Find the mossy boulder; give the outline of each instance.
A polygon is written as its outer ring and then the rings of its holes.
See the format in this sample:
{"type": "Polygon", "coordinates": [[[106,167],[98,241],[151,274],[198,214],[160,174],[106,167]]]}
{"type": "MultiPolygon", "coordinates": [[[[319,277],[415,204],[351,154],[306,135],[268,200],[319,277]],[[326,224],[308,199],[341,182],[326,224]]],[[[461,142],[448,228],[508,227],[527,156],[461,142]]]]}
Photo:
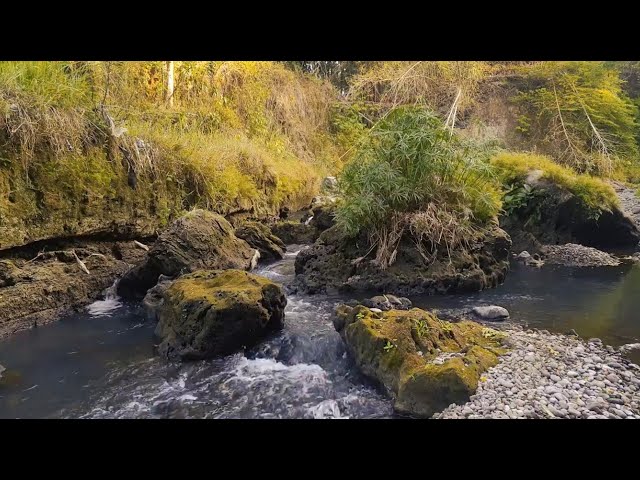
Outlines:
{"type": "Polygon", "coordinates": [[[239,238],[245,240],[252,248],[257,249],[260,253],[260,260],[268,262],[284,258],[284,254],[286,247],[283,241],[271,232],[270,228],[260,223],[253,221],[247,221],[235,229],[235,235],[239,238]]]}
{"type": "Polygon", "coordinates": [[[509,213],[500,219],[500,224],[512,237],[514,250],[519,251],[540,252],[543,245],[551,245],[573,243],[602,249],[631,248],[637,246],[640,240],[640,232],[632,218],[628,216],[616,205],[602,206],[603,210],[596,210],[585,203],[581,198],[564,186],[549,178],[543,177],[541,171],[533,170],[523,182],[522,189],[510,194],[521,199],[518,205],[506,209],[509,213]]]}
{"type": "Polygon", "coordinates": [[[266,335],[282,327],[284,320],[285,296],[280,286],[265,278],[240,270],[225,270],[199,271],[180,277],[160,292],[162,299],[158,309],[158,324],[155,333],[162,339],[158,350],[163,357],[187,360],[201,359],[231,354],[245,347],[251,347],[266,335]]]}
{"type": "Polygon", "coordinates": [[[508,235],[496,225],[468,240],[467,246],[450,252],[440,249],[432,259],[426,260],[417,249],[413,240],[406,234],[399,243],[395,264],[383,270],[373,261],[374,251],[369,245],[365,231],[357,238],[345,238],[337,225],[323,231],[313,246],[300,252],[295,261],[296,281],[301,289],[309,293],[320,293],[330,290],[347,291],[372,291],[390,293],[398,295],[460,293],[478,291],[496,286],[503,282],[509,267],[508,259],[511,241],[508,235]]]}
{"type": "Polygon", "coordinates": [[[415,308],[408,311],[392,310],[385,312],[374,312],[361,305],[354,307],[342,305],[335,310],[334,325],[344,341],[348,351],[364,374],[382,385],[395,400],[394,407],[398,412],[421,417],[428,417],[454,403],[459,404],[465,403],[476,390],[481,374],[489,368],[497,364],[499,355],[506,351],[501,343],[502,334],[472,321],[452,323],[441,320],[431,313],[415,308]]]}
{"type": "Polygon", "coordinates": [[[173,277],[200,269],[225,269],[230,268],[249,269],[255,252],[245,241],[236,237],[232,226],[224,217],[204,210],[193,210],[175,221],[158,239],[149,251],[146,260],[125,274],[118,284],[118,294],[125,298],[131,298],[142,294],[155,285],[160,275],[173,277]]]}
{"type": "Polygon", "coordinates": [[[18,279],[20,276],[20,271],[11,261],[7,260],[0,260],[0,288],[15,285],[19,281],[18,279]]]}

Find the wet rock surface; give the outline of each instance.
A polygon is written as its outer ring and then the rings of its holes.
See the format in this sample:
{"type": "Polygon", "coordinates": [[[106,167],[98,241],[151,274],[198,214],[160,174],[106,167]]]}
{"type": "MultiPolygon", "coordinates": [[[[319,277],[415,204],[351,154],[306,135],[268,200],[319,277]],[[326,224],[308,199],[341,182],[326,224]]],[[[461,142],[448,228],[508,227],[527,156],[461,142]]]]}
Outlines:
{"type": "Polygon", "coordinates": [[[0,339],[15,333],[49,323],[100,298],[105,290],[120,276],[145,257],[146,252],[135,245],[133,241],[115,241],[84,239],[69,239],[36,246],[42,251],[19,250],[12,252],[5,252],[6,258],[0,260],[0,339]],[[85,272],[78,260],[82,263],[89,273],[85,272]]]}
{"type": "Polygon", "coordinates": [[[498,365],[490,369],[481,377],[477,391],[466,404],[450,406],[433,417],[440,418],[552,418],[613,419],[640,418],[640,367],[629,361],[611,347],[603,345],[599,339],[592,339],[586,342],[574,336],[555,335],[540,331],[512,329],[507,331],[505,342],[511,349],[501,357],[498,365]]]}
{"type": "Polygon", "coordinates": [[[411,239],[403,238],[399,244],[395,263],[383,271],[372,259],[372,250],[364,238],[350,239],[343,237],[337,225],[324,231],[312,247],[302,251],[295,260],[296,280],[300,289],[309,293],[321,293],[334,289],[340,291],[375,291],[392,293],[398,295],[460,293],[478,291],[496,286],[503,282],[509,267],[508,259],[511,242],[508,235],[498,227],[494,227],[485,233],[469,241],[469,247],[454,251],[449,255],[445,252],[438,252],[435,258],[428,261],[419,253],[411,239]]]}
{"type": "Polygon", "coordinates": [[[345,343],[348,352],[364,375],[380,383],[394,400],[394,407],[396,411],[414,416],[427,417],[441,410],[451,403],[465,403],[476,389],[481,374],[498,361],[497,356],[504,352],[501,343],[501,333],[474,322],[451,323],[440,320],[431,313],[415,308],[408,311],[392,310],[386,312],[369,309],[361,305],[354,307],[340,304],[337,308],[333,323],[345,343]]]}
{"type": "Polygon", "coordinates": [[[254,221],[245,222],[235,229],[235,235],[239,238],[245,240],[252,248],[257,249],[260,253],[260,262],[267,262],[279,260],[283,259],[286,247],[283,241],[271,232],[271,230],[265,225],[254,221]]]}
{"type": "Polygon", "coordinates": [[[500,224],[512,238],[514,250],[519,251],[526,250],[532,253],[538,252],[543,245],[552,245],[573,243],[605,249],[636,246],[640,240],[640,232],[637,224],[624,210],[624,205],[619,208],[615,207],[610,211],[602,211],[596,216],[571,192],[547,179],[531,174],[527,181],[532,190],[531,198],[526,205],[506,216],[501,217],[500,224]]]}

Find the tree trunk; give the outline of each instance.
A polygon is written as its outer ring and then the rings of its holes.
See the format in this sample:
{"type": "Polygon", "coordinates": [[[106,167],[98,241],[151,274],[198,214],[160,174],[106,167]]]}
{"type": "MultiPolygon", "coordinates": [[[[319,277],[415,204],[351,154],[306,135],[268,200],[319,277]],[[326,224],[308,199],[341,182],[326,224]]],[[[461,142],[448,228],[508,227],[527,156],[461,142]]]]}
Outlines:
{"type": "Polygon", "coordinates": [[[166,100],[169,106],[173,106],[174,84],[174,61],[167,61],[167,81],[166,100]]]}

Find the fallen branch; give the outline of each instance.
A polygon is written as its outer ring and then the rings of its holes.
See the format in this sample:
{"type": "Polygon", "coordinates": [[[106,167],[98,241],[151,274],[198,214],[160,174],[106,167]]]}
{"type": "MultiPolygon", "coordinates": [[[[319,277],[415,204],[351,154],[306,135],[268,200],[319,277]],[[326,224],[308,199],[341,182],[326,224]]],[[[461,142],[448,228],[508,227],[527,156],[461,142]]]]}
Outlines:
{"type": "Polygon", "coordinates": [[[45,254],[46,253],[44,250],[37,254],[38,255],[25,263],[26,264],[28,264],[36,260],[45,254]]]}
{"type": "Polygon", "coordinates": [[[86,274],[90,274],[90,273],[85,264],[79,258],[75,252],[75,250],[71,250],[72,253],[75,258],[76,261],[80,267],[86,274]]]}
{"type": "Polygon", "coordinates": [[[149,251],[149,247],[146,245],[136,240],[133,240],[134,244],[140,248],[146,251],[149,251]]]}

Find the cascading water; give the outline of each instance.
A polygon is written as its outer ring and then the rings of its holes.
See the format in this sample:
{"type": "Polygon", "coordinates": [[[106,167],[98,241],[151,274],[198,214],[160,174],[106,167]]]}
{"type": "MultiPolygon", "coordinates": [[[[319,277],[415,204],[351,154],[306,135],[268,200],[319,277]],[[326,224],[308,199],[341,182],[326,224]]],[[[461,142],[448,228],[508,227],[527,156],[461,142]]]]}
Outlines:
{"type": "MultiPolygon", "coordinates": [[[[105,379],[93,385],[91,389],[101,393],[78,408],[62,411],[62,416],[74,416],[107,418],[168,417],[203,418],[323,418],[384,417],[392,415],[391,402],[360,375],[347,357],[342,342],[332,326],[331,315],[335,302],[327,297],[303,297],[288,295],[284,329],[251,350],[224,358],[184,364],[168,364],[157,357],[110,371],[105,379]]],[[[283,260],[253,272],[286,285],[294,280],[294,260],[301,247],[290,246],[283,260]]],[[[89,311],[99,315],[107,305],[97,302],[89,311]]]]}
{"type": "MultiPolygon", "coordinates": [[[[147,320],[141,305],[121,302],[111,288],[104,297],[81,312],[67,316],[52,324],[17,334],[0,343],[0,363],[6,367],[0,386],[0,418],[86,417],[121,418],[376,418],[393,416],[392,401],[364,379],[347,356],[342,342],[330,320],[336,304],[349,298],[289,293],[284,328],[252,349],[223,358],[181,364],[165,362],[154,353],[154,323],[147,320]]],[[[514,265],[505,284],[495,289],[472,294],[411,298],[415,305],[422,308],[465,311],[474,305],[491,304],[502,305],[510,311],[514,322],[559,332],[575,329],[583,337],[597,336],[614,345],[640,342],[637,314],[639,306],[640,268],[626,266],[597,269],[530,268],[514,265]]],[[[293,283],[295,257],[301,247],[291,246],[283,260],[254,271],[285,285],[293,283]]],[[[629,354],[636,363],[640,360],[639,350],[632,350],[629,354]]]]}
{"type": "Polygon", "coordinates": [[[116,280],[104,293],[104,297],[102,300],[98,300],[87,306],[87,312],[92,316],[97,317],[109,315],[122,306],[121,301],[116,292],[117,282],[116,280]]]}

